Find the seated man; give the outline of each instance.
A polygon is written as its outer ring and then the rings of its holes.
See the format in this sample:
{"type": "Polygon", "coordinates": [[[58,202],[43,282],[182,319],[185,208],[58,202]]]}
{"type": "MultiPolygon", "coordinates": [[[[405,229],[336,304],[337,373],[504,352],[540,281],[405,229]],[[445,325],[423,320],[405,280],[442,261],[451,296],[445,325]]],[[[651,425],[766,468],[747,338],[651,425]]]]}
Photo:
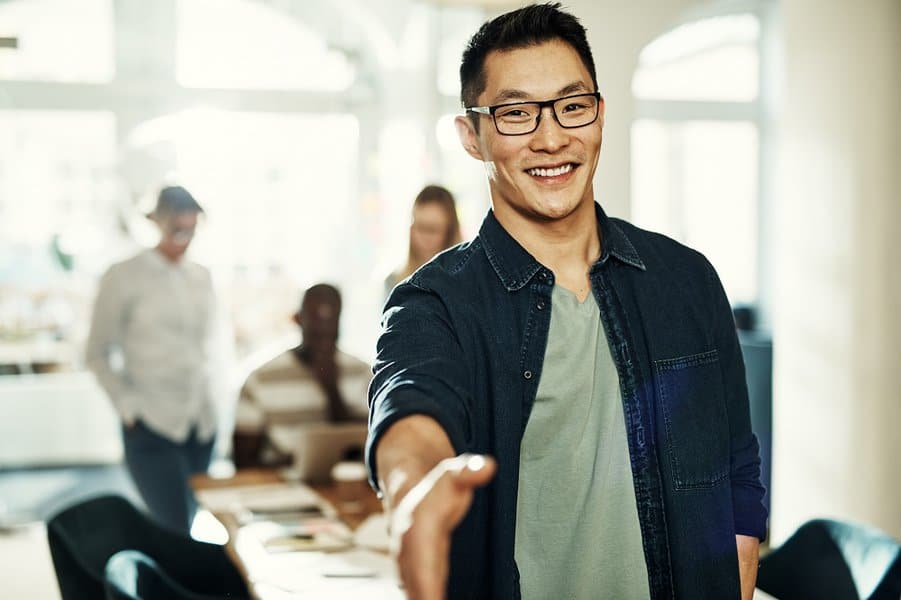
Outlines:
{"type": "Polygon", "coordinates": [[[304,292],[300,310],[293,317],[302,332],[302,343],[267,362],[250,375],[242,388],[238,405],[233,443],[235,467],[289,465],[303,426],[315,422],[330,422],[365,421],[367,415],[366,392],[372,374],[368,364],[337,349],[341,299],[339,290],[327,284],[316,284],[304,292]]]}

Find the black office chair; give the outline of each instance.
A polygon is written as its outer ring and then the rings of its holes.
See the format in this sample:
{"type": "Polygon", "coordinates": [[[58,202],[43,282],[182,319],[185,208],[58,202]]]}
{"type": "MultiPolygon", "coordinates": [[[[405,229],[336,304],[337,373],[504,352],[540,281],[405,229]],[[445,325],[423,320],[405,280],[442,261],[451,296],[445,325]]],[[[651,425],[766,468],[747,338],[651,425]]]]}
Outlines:
{"type": "Polygon", "coordinates": [[[249,597],[245,583],[221,546],[197,541],[159,525],[120,496],[100,496],[74,505],[62,511],[48,521],[47,529],[49,545],[63,600],[79,600],[87,598],[104,598],[104,571],[107,561],[120,550],[131,549],[139,551],[152,559],[180,586],[196,594],[203,594],[238,600],[249,597]]]}
{"type": "Polygon", "coordinates": [[[780,600],[898,600],[901,596],[901,547],[898,542],[877,529],[866,526],[829,520],[819,519],[806,522],[780,547],[762,558],[760,562],[757,581],[758,588],[780,600]]]}
{"type": "Polygon", "coordinates": [[[135,550],[123,550],[113,555],[106,564],[104,586],[107,600],[222,600],[223,596],[214,596],[194,593],[186,589],[160,568],[156,561],[144,554],[135,550]]]}

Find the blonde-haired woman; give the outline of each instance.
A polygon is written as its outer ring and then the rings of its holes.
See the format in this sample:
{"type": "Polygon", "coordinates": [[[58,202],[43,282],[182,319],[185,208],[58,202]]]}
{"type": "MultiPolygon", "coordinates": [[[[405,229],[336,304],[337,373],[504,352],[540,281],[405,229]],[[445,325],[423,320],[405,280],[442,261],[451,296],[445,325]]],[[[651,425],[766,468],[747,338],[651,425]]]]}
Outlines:
{"type": "Polygon", "coordinates": [[[385,283],[386,296],[394,286],[408,277],[434,256],[461,241],[461,234],[454,196],[444,187],[437,185],[426,185],[414,199],[410,229],[408,257],[406,262],[386,278],[385,283]]]}

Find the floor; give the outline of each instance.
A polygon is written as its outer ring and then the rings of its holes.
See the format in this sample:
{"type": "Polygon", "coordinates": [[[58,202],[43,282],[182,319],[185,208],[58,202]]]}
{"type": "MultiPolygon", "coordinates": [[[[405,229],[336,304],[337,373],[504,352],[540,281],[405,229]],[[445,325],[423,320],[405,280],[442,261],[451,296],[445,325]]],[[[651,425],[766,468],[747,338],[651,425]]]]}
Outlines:
{"type": "Polygon", "coordinates": [[[0,530],[0,597],[42,600],[60,600],[60,595],[46,539],[45,523],[40,522],[9,529],[0,530]]]}

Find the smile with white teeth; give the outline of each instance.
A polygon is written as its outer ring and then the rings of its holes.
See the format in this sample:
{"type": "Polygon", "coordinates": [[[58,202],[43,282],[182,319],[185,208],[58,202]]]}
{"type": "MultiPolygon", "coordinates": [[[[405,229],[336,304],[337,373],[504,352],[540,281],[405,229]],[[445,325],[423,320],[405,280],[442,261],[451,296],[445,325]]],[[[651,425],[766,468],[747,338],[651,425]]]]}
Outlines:
{"type": "Polygon", "coordinates": [[[568,163],[559,167],[549,169],[545,168],[533,168],[526,171],[530,176],[551,177],[556,177],[570,172],[573,168],[573,163],[568,163]]]}

